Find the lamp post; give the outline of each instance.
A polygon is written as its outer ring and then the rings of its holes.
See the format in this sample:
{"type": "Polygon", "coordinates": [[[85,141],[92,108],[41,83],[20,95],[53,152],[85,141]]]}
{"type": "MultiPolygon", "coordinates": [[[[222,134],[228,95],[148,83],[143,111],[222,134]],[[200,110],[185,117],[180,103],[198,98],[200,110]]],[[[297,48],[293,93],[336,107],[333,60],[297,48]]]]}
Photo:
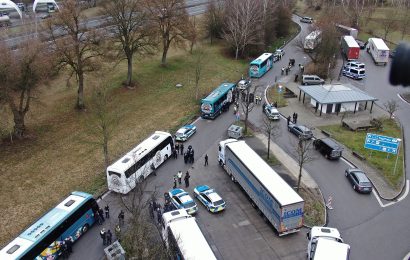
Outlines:
{"type": "Polygon", "coordinates": [[[394,176],[396,171],[398,159],[399,155],[400,147],[401,143],[400,143],[402,140],[398,138],[397,139],[397,140],[399,143],[397,151],[396,159],[394,169],[393,174],[394,176]]]}

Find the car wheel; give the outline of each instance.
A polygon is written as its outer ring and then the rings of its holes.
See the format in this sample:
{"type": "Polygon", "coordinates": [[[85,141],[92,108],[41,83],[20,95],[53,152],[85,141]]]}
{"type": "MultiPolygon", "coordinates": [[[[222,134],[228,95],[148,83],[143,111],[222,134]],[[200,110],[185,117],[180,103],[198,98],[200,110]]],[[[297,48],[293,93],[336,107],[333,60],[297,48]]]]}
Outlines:
{"type": "Polygon", "coordinates": [[[356,190],[356,187],[354,183],[353,185],[353,189],[356,190]]]}
{"type": "Polygon", "coordinates": [[[346,171],[345,174],[346,178],[348,175],[346,171]]]}

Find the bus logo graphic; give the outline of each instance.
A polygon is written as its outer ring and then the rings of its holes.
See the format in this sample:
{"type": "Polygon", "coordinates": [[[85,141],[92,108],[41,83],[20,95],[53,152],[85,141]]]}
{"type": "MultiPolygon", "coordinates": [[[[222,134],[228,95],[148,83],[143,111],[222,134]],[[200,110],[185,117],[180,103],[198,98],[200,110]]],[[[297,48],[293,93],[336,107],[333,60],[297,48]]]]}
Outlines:
{"type": "Polygon", "coordinates": [[[212,106],[210,104],[206,103],[205,103],[201,105],[201,110],[205,113],[210,113],[212,109],[212,106]]]}
{"type": "Polygon", "coordinates": [[[157,164],[161,163],[162,160],[161,151],[157,151],[156,156],[155,155],[156,162],[157,164]]]}
{"type": "Polygon", "coordinates": [[[258,66],[254,65],[253,65],[250,67],[251,72],[255,74],[258,74],[258,69],[259,71],[258,66]]]}

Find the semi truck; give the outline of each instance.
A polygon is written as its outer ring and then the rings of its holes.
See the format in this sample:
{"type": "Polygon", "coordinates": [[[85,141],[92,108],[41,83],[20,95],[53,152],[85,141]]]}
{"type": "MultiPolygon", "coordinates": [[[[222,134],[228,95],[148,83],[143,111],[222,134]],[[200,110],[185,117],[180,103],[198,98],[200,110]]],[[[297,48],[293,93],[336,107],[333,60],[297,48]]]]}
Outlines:
{"type": "Polygon", "coordinates": [[[231,180],[238,183],[249,197],[253,206],[261,211],[266,219],[277,231],[280,236],[292,233],[299,231],[303,224],[304,210],[304,200],[250,147],[243,141],[239,141],[232,138],[219,142],[218,162],[225,169],[231,180]]]}
{"type": "Polygon", "coordinates": [[[304,50],[310,52],[308,51],[313,51],[321,41],[321,32],[320,30],[316,30],[314,31],[313,31],[305,37],[304,44],[304,50]]]}
{"type": "Polygon", "coordinates": [[[307,254],[309,260],[326,260],[330,259],[335,260],[348,260],[350,253],[350,246],[344,243],[339,231],[335,228],[314,226],[307,234],[307,237],[309,241],[308,245],[307,254]]]}
{"type": "Polygon", "coordinates": [[[358,35],[358,30],[354,28],[346,26],[339,24],[335,24],[336,27],[339,32],[344,35],[349,35],[356,39],[358,35]]]}
{"type": "Polygon", "coordinates": [[[378,38],[369,38],[367,46],[367,52],[370,54],[374,61],[376,65],[386,65],[388,61],[389,57],[389,49],[388,47],[382,39],[378,38]]]}
{"type": "Polygon", "coordinates": [[[216,260],[215,256],[197,223],[195,218],[188,214],[184,208],[163,213],[162,218],[162,237],[165,244],[173,254],[172,259],[199,260],[216,260]]]}
{"type": "Polygon", "coordinates": [[[341,40],[341,44],[342,52],[345,56],[348,61],[355,60],[359,59],[360,51],[360,47],[356,41],[352,36],[343,36],[341,40]]]}

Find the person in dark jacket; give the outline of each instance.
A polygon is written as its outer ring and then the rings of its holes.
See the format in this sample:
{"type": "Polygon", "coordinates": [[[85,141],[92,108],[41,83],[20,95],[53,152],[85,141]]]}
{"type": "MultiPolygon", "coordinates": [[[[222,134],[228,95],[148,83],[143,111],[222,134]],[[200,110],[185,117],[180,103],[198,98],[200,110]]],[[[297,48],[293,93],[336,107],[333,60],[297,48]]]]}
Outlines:
{"type": "Polygon", "coordinates": [[[109,219],[108,218],[110,217],[109,212],[109,207],[107,204],[105,207],[105,218],[109,219]]]}
{"type": "Polygon", "coordinates": [[[183,155],[184,147],[184,146],[181,142],[180,147],[180,154],[183,155]]]}
{"type": "Polygon", "coordinates": [[[108,246],[112,244],[112,234],[110,230],[108,230],[106,236],[106,245],[108,246]]]}
{"type": "Polygon", "coordinates": [[[189,187],[189,180],[190,176],[189,171],[187,171],[185,176],[184,179],[186,188],[187,187],[189,187]]]}

